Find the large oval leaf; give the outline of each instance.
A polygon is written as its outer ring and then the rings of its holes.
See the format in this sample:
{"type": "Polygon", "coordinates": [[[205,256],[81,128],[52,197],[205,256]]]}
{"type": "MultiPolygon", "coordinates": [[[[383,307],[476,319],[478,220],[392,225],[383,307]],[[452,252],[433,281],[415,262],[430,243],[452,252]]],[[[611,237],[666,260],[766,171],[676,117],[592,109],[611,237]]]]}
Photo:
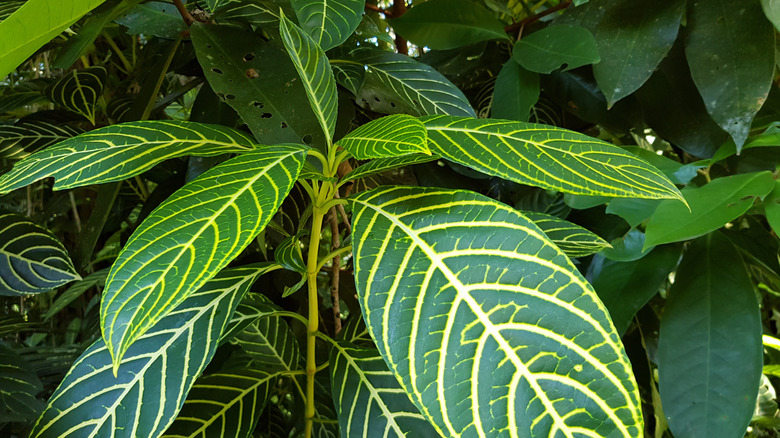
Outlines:
{"type": "Polygon", "coordinates": [[[597,196],[683,199],[679,191],[664,174],[640,158],[613,145],[579,133],[551,126],[502,120],[478,119],[444,116],[421,117],[428,130],[429,146],[432,152],[450,160],[485,173],[520,183],[568,193],[597,196]]]}
{"type": "Polygon", "coordinates": [[[144,172],[164,160],[186,155],[213,156],[226,153],[251,151],[254,147],[254,140],[245,134],[222,126],[180,121],[138,121],[108,126],[73,137],[32,155],[17,163],[11,171],[0,176],[0,195],[47,177],[55,177],[54,190],[68,189],[85,185],[98,184],[122,180],[144,172]]]}
{"type": "Polygon", "coordinates": [[[412,401],[443,436],[606,436],[641,437],[643,430],[639,396],[629,363],[607,313],[596,294],[563,253],[532,222],[510,207],[472,192],[431,189],[386,187],[363,193],[353,199],[353,239],[358,297],[369,329],[379,349],[412,401]]]}
{"type": "Polygon", "coordinates": [[[100,338],[81,355],[50,399],[47,407],[33,428],[30,438],[103,437],[159,437],[173,421],[184,402],[190,388],[212,358],[220,336],[242,296],[259,276],[277,265],[259,264],[223,271],[190,296],[177,308],[134,343],[116,369],[116,378],[112,372],[112,357],[104,341],[100,338]]]}
{"type": "Polygon", "coordinates": [[[101,326],[104,338],[117,365],[129,346],[141,335],[207,281],[243,250],[270,220],[296,180],[305,156],[305,149],[300,146],[273,146],[260,149],[229,160],[204,173],[175,193],[150,214],[132,236],[111,268],[101,303],[101,326]]]}
{"type": "Polygon", "coordinates": [[[326,51],[343,43],[355,30],[360,23],[365,3],[359,0],[291,0],[291,5],[295,10],[298,21],[302,27],[322,49],[326,51]]]}
{"type": "Polygon", "coordinates": [[[0,295],[13,296],[47,292],[59,286],[81,278],[77,273],[62,243],[47,230],[21,215],[10,213],[0,213],[0,295]]]}
{"type": "Polygon", "coordinates": [[[361,126],[348,134],[337,143],[348,151],[358,160],[393,157],[419,152],[431,155],[427,145],[427,135],[425,127],[417,118],[407,115],[400,114],[383,117],[372,121],[361,126]]]}

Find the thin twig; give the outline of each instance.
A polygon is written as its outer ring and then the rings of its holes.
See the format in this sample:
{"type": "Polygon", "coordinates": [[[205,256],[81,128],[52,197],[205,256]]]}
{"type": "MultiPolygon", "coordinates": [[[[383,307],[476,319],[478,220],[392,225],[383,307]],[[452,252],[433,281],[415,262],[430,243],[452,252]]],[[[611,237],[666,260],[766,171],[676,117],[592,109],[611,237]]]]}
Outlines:
{"type": "MultiPolygon", "coordinates": [[[[331,293],[332,307],[334,319],[334,334],[338,334],[342,328],[340,312],[339,293],[339,287],[341,264],[341,256],[337,255],[332,259],[331,274],[331,293]]],[[[341,247],[341,242],[339,228],[339,217],[335,206],[330,209],[329,219],[331,228],[331,252],[341,247]]]]}
{"type": "Polygon", "coordinates": [[[512,24],[504,28],[505,32],[509,33],[513,33],[517,31],[521,28],[529,24],[537,21],[544,17],[553,13],[567,8],[571,4],[571,0],[566,0],[539,13],[531,16],[527,17],[520,21],[512,24]]]}
{"type": "Polygon", "coordinates": [[[76,204],[74,194],[73,196],[73,191],[69,191],[68,193],[72,211],[73,212],[74,220],[77,230],[80,233],[82,229],[81,221],[76,204]]]}
{"type": "Polygon", "coordinates": [[[195,21],[193,17],[182,2],[181,0],[172,0],[175,6],[182,17],[184,21],[187,26],[191,26],[195,21]]]}

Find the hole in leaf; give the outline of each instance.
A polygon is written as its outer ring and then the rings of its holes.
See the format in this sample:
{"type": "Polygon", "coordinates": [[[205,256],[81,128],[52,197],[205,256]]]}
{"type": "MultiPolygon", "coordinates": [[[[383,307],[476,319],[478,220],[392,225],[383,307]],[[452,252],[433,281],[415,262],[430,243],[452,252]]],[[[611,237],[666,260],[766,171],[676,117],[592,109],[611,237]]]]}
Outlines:
{"type": "Polygon", "coordinates": [[[246,62],[248,62],[254,59],[255,58],[255,54],[251,52],[244,55],[243,60],[246,62]]]}
{"type": "Polygon", "coordinates": [[[288,125],[284,122],[281,123],[281,128],[283,129],[288,127],[288,125]]]}
{"type": "Polygon", "coordinates": [[[231,94],[227,94],[226,96],[225,94],[225,98],[228,100],[233,100],[237,97],[236,96],[231,94]]]}
{"type": "Polygon", "coordinates": [[[394,102],[390,102],[391,107],[395,108],[396,106],[394,102]]]}
{"type": "Polygon", "coordinates": [[[261,118],[271,118],[272,116],[272,114],[270,113],[263,113],[261,116],[261,118]]]}
{"type": "Polygon", "coordinates": [[[301,139],[307,144],[311,144],[311,143],[313,139],[311,135],[307,134],[301,139]]]}
{"type": "Polygon", "coordinates": [[[264,107],[264,104],[260,102],[255,101],[251,104],[255,107],[260,109],[264,107]]]}
{"type": "Polygon", "coordinates": [[[217,74],[223,75],[223,71],[221,69],[217,68],[211,68],[211,71],[217,74]]]}
{"type": "Polygon", "coordinates": [[[380,99],[378,97],[374,97],[375,101],[380,102],[380,99]]]}

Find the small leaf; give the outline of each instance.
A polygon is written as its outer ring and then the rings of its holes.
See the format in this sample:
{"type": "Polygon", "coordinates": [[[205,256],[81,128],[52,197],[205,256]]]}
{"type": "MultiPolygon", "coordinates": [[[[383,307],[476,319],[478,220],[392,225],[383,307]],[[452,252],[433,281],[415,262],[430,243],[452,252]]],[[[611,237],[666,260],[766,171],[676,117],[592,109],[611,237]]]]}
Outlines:
{"type": "Polygon", "coordinates": [[[762,327],[759,307],[750,277],[739,254],[731,243],[720,233],[716,232],[696,240],[688,249],[678,269],[661,319],[658,352],[659,387],[664,413],[675,436],[686,437],[729,438],[743,435],[751,419],[755,406],[762,369],[762,327]]]}
{"type": "Polygon", "coordinates": [[[361,160],[393,157],[415,153],[431,154],[427,146],[427,132],[424,125],[415,117],[400,114],[383,117],[372,121],[357,128],[338,141],[338,145],[350,152],[356,159],[361,160]]]}
{"type": "Polygon", "coordinates": [[[65,125],[55,125],[41,121],[33,121],[29,122],[18,122],[14,125],[6,125],[0,126],[0,159],[15,160],[19,160],[28,156],[51,145],[70,138],[83,132],[82,129],[65,125]]]}
{"type": "Polygon", "coordinates": [[[780,181],[776,180],[773,188],[769,195],[766,198],[764,204],[765,214],[767,221],[776,234],[780,235],[780,181]]]}
{"type": "Polygon", "coordinates": [[[609,248],[610,244],[597,235],[578,225],[551,215],[535,212],[522,212],[526,217],[532,221],[546,234],[548,238],[570,258],[583,257],[593,254],[600,251],[605,248],[609,248]]]}
{"type": "Polygon", "coordinates": [[[331,350],[330,360],[331,380],[334,404],[337,409],[342,436],[353,437],[378,435],[400,437],[408,436],[427,437],[439,436],[435,430],[420,413],[404,392],[395,377],[388,368],[378,350],[358,347],[346,341],[337,341],[331,350]]]}
{"type": "Polygon", "coordinates": [[[72,71],[44,90],[44,94],[53,102],[83,116],[94,125],[95,121],[95,106],[102,93],[104,85],[107,79],[107,70],[101,66],[95,66],[84,69],[72,71]]]}
{"type": "Polygon", "coordinates": [[[313,41],[326,51],[343,43],[355,30],[361,21],[365,3],[360,0],[291,0],[291,4],[294,9],[301,27],[312,37],[313,41]]]}
{"type": "Polygon", "coordinates": [[[390,24],[396,32],[419,46],[425,46],[435,50],[442,50],[451,49],[486,40],[499,39],[508,39],[502,22],[497,19],[493,13],[474,2],[466,0],[430,0],[423,3],[416,4],[399,18],[390,20],[390,24]]]}
{"type": "Polygon", "coordinates": [[[487,119],[473,119],[443,116],[421,117],[428,131],[429,147],[433,153],[484,173],[520,183],[574,194],[657,199],[665,198],[682,199],[678,190],[662,173],[634,155],[615,146],[585,135],[564,129],[545,125],[487,119]]]}
{"type": "Polygon", "coordinates": [[[150,214],[135,231],[112,266],[101,302],[101,327],[116,366],[133,342],[224,267],[246,247],[271,219],[296,180],[305,156],[305,148],[290,146],[265,147],[229,160],[209,170],[177,191],[150,214]]]}
{"type": "Polygon", "coordinates": [[[392,169],[424,163],[439,159],[438,156],[423,154],[411,154],[403,156],[377,159],[361,165],[347,174],[341,179],[344,181],[350,181],[368,177],[379,174],[392,169]]]}
{"type": "Polygon", "coordinates": [[[600,61],[599,52],[593,35],[584,27],[567,25],[552,25],[524,37],[515,44],[513,51],[513,59],[526,69],[533,72],[548,74],[562,67],[564,71],[590,64],[595,64],[600,61]]]}
{"type": "Polygon", "coordinates": [[[538,100],[540,95],[539,78],[538,74],[529,71],[523,68],[516,62],[510,59],[502,67],[496,79],[493,95],[491,110],[491,118],[504,119],[526,122],[528,121],[531,110],[538,100]]]}
{"type": "Polygon", "coordinates": [[[87,436],[119,438],[159,437],[174,420],[194,382],[212,358],[219,339],[241,298],[257,278],[275,264],[258,264],[225,270],[206,283],[134,343],[116,369],[116,378],[112,372],[112,357],[104,341],[99,338],[81,355],[50,399],[47,407],[33,428],[29,438],[66,438],[87,436]]]}
{"type": "Polygon", "coordinates": [[[306,273],[307,269],[305,260],[304,260],[301,248],[300,235],[295,235],[286,238],[278,244],[274,251],[274,259],[284,268],[295,272],[306,273]]]}
{"type": "Polygon", "coordinates": [[[768,95],[775,72],[775,32],[771,24],[766,19],[759,3],[754,0],[698,0],[694,7],[689,7],[686,44],[686,55],[693,79],[712,118],[733,137],[739,151],[748,136],[752,121],[768,95]]]}
{"type": "Polygon", "coordinates": [[[357,95],[364,82],[366,73],[364,64],[360,63],[342,60],[329,60],[336,82],[343,87],[350,91],[353,95],[357,95]]]}
{"type": "Polygon", "coordinates": [[[187,155],[214,156],[226,153],[250,151],[254,149],[254,140],[245,134],[222,126],[180,121],[141,121],[113,125],[91,131],[69,139],[36,153],[17,163],[11,171],[0,176],[0,195],[47,177],[55,177],[54,191],[87,185],[119,181],[144,172],[164,160],[187,155]]]}
{"type": "Polygon", "coordinates": [[[21,215],[0,212],[0,295],[15,296],[46,292],[62,285],[81,278],[77,273],[64,247],[53,234],[21,215]]]}
{"type": "Polygon", "coordinates": [[[309,36],[283,15],[280,24],[280,31],[283,43],[304,86],[311,107],[324,133],[328,144],[333,139],[337,115],[337,99],[335,79],[328,60],[323,50],[309,36]]]}
{"type": "Polygon", "coordinates": [[[11,348],[0,341],[0,389],[0,424],[10,422],[20,422],[34,420],[44,408],[45,404],[37,399],[37,395],[43,391],[43,385],[38,376],[31,368],[29,364],[11,348]]]}
{"type": "Polygon", "coordinates": [[[695,238],[715,230],[745,213],[755,202],[757,198],[763,199],[775,187],[771,172],[763,171],[737,175],[716,179],[701,187],[685,187],[682,192],[691,210],[681,203],[664,201],[660,204],[647,223],[645,247],[695,238]]]}

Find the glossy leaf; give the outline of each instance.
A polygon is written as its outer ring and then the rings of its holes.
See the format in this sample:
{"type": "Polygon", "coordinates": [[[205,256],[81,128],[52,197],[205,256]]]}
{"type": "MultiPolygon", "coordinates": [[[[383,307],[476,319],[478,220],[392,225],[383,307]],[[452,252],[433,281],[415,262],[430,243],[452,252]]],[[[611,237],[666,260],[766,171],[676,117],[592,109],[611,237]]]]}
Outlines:
{"type": "Polygon", "coordinates": [[[588,230],[580,226],[558,217],[542,213],[534,212],[523,212],[523,214],[542,230],[552,242],[570,258],[582,257],[590,255],[610,246],[605,240],[588,230]]]}
{"type": "Polygon", "coordinates": [[[283,43],[302,82],[306,91],[309,103],[329,143],[333,139],[337,115],[337,99],[335,79],[328,60],[323,50],[312,40],[310,36],[284,16],[280,22],[280,31],[283,43]]]}
{"type": "Polygon", "coordinates": [[[17,163],[11,171],[0,176],[0,195],[25,186],[46,177],[55,177],[54,191],[87,185],[119,181],[144,172],[164,160],[187,155],[212,156],[234,152],[246,152],[254,149],[254,140],[245,134],[222,126],[180,121],[140,121],[113,125],[88,132],[64,141],[36,153],[17,163]]]}
{"type": "Polygon", "coordinates": [[[774,42],[774,28],[766,19],[759,3],[752,0],[699,0],[694,7],[689,8],[688,21],[688,34],[686,40],[686,55],[693,79],[712,118],[732,136],[739,150],[747,138],[753,118],[767,97],[773,79],[775,67],[774,42]]]}
{"type": "Polygon", "coordinates": [[[80,278],[75,269],[65,248],[52,233],[23,216],[12,213],[0,213],[0,296],[18,296],[46,292],[80,278]]]}
{"type": "Polygon", "coordinates": [[[499,39],[508,39],[502,22],[497,19],[493,13],[482,7],[478,3],[466,0],[429,0],[423,3],[416,4],[400,17],[390,21],[391,25],[396,32],[415,44],[437,50],[451,49],[486,40],[499,39]]]}
{"type": "Polygon", "coordinates": [[[74,0],[66,2],[52,2],[48,0],[29,0],[7,19],[0,22],[0,35],[13,36],[0,38],[0,77],[5,77],[27,58],[57,35],[90,11],[101,4],[105,0],[74,0]],[[31,27],[29,23],[37,23],[31,27]]]}
{"type": "Polygon", "coordinates": [[[618,337],[600,300],[567,258],[532,222],[510,207],[472,192],[432,189],[383,187],[352,197],[354,254],[357,294],[368,327],[382,355],[412,401],[442,436],[537,436],[576,435],[641,437],[643,428],[638,395],[629,364],[618,337]]]}
{"type": "Polygon", "coordinates": [[[365,3],[358,0],[319,0],[315,1],[303,0],[292,0],[291,4],[295,11],[301,28],[308,33],[316,44],[326,51],[343,43],[355,30],[360,23],[365,3]]]}
{"type": "Polygon", "coordinates": [[[743,436],[754,411],[762,368],[762,328],[758,302],[747,270],[738,252],[722,234],[716,232],[700,238],[689,247],[679,267],[662,316],[658,344],[658,366],[661,401],[671,430],[675,436],[717,438],[743,436]]]}
{"type": "Polygon", "coordinates": [[[333,71],[336,82],[348,90],[354,95],[357,95],[364,82],[366,73],[364,64],[360,63],[342,60],[329,60],[330,64],[333,71]]]}
{"type": "Polygon", "coordinates": [[[257,264],[223,271],[180,304],[177,308],[134,343],[113,373],[112,357],[104,341],[99,338],[81,355],[50,399],[48,405],[31,432],[30,438],[55,437],[59,438],[96,436],[105,437],[159,437],[172,422],[184,403],[190,388],[212,358],[220,336],[241,298],[251,285],[270,265],[257,264]]]}
{"type": "Polygon", "coordinates": [[[330,357],[330,371],[334,405],[337,409],[342,436],[349,437],[375,436],[398,437],[412,436],[427,437],[434,437],[438,435],[436,431],[420,413],[400,386],[395,376],[391,373],[378,350],[358,347],[346,341],[338,341],[332,347],[330,357]]]}
{"type": "Polygon", "coordinates": [[[638,260],[642,258],[651,250],[656,246],[653,244],[646,244],[646,234],[637,228],[632,228],[623,235],[614,239],[610,242],[611,248],[606,248],[600,253],[606,258],[614,261],[627,262],[638,260]]]}
{"type": "Polygon", "coordinates": [[[151,1],[136,6],[119,17],[115,20],[118,24],[127,27],[127,33],[133,35],[143,34],[157,36],[163,38],[176,38],[183,31],[187,30],[188,27],[173,4],[157,1],[151,1]]]}
{"type": "Polygon", "coordinates": [[[295,272],[306,273],[307,270],[305,261],[303,257],[299,235],[286,237],[274,250],[274,259],[284,268],[295,272]]]}
{"type": "Polygon", "coordinates": [[[465,96],[461,91],[442,75],[428,65],[416,61],[404,55],[375,49],[362,49],[353,53],[354,61],[362,63],[368,67],[365,86],[370,83],[374,86],[379,86],[391,91],[417,115],[450,114],[448,115],[475,117],[475,113],[465,96]]]}
{"type": "MultiPolygon", "coordinates": [[[[276,371],[290,372],[298,369],[300,358],[300,347],[294,333],[283,319],[277,316],[270,316],[262,315],[235,336],[231,343],[240,347],[252,360],[252,368],[261,369],[267,372],[276,371]]],[[[261,312],[266,309],[260,308],[261,312]]]]}
{"type": "Polygon", "coordinates": [[[534,72],[548,74],[562,67],[564,71],[585,65],[598,63],[600,59],[596,41],[591,33],[585,27],[566,25],[552,25],[524,37],[517,42],[513,49],[513,59],[526,69],[534,72]]]}
{"type": "Polygon", "coordinates": [[[79,128],[66,125],[56,125],[41,121],[33,122],[20,122],[14,125],[6,125],[0,126],[0,159],[19,160],[51,145],[67,139],[83,132],[83,130],[79,128]]]}
{"type": "Polygon", "coordinates": [[[538,100],[540,95],[539,78],[538,74],[529,71],[523,68],[515,61],[509,60],[502,67],[497,77],[493,93],[491,112],[491,118],[512,120],[526,122],[528,121],[531,110],[538,100]]]}
{"type": "Polygon", "coordinates": [[[0,423],[29,421],[35,419],[45,407],[44,403],[37,399],[37,395],[43,391],[43,384],[35,372],[31,370],[30,365],[13,349],[0,341],[0,423]]]}
{"type": "Polygon", "coordinates": [[[412,154],[396,157],[376,159],[361,165],[350,172],[341,179],[344,181],[350,181],[365,178],[379,174],[392,169],[424,163],[439,159],[438,156],[423,154],[412,154]]]}
{"type": "Polygon", "coordinates": [[[272,390],[272,386],[278,375],[255,369],[240,369],[208,375],[197,380],[190,391],[178,417],[162,437],[167,438],[224,437],[237,438],[250,437],[255,428],[272,390]]]}
{"type": "Polygon", "coordinates": [[[350,152],[356,159],[361,160],[393,157],[415,153],[421,153],[430,154],[427,144],[427,133],[425,127],[417,118],[407,115],[391,115],[374,120],[357,128],[338,141],[338,145],[350,152]]]}
{"type": "Polygon", "coordinates": [[[746,212],[758,198],[762,199],[771,192],[774,186],[774,181],[770,172],[755,172],[716,179],[701,187],[685,187],[682,192],[690,208],[680,203],[662,202],[647,222],[645,247],[694,238],[718,229],[746,212]]]}
{"type": "Polygon", "coordinates": [[[145,219],[133,234],[112,266],[101,302],[101,326],[104,338],[117,365],[134,341],[224,267],[246,247],[270,220],[293,185],[304,160],[305,149],[293,146],[265,147],[229,160],[209,170],[174,193],[145,219]]]}
{"type": "Polygon", "coordinates": [[[606,97],[610,107],[619,100],[629,95],[641,87],[653,73],[661,61],[670,50],[676,38],[686,4],[685,0],[674,0],[661,3],[651,0],[620,0],[610,3],[609,8],[595,30],[599,53],[603,59],[593,69],[596,80],[606,97]]]}
{"type": "Polygon", "coordinates": [[[107,70],[101,66],[95,66],[80,70],[74,70],[64,76],[56,82],[45,89],[44,93],[51,101],[85,117],[90,123],[95,124],[95,107],[102,94],[104,85],[107,80],[107,70]]]}
{"type": "Polygon", "coordinates": [[[472,119],[443,116],[421,117],[428,131],[429,147],[433,153],[481,172],[524,184],[575,194],[621,197],[635,197],[655,199],[664,198],[682,199],[678,190],[662,173],[634,155],[607,143],[585,135],[552,126],[486,119],[472,119]]]}

